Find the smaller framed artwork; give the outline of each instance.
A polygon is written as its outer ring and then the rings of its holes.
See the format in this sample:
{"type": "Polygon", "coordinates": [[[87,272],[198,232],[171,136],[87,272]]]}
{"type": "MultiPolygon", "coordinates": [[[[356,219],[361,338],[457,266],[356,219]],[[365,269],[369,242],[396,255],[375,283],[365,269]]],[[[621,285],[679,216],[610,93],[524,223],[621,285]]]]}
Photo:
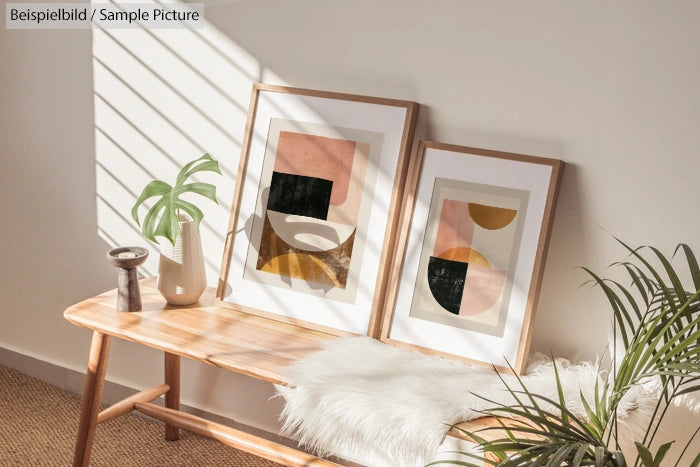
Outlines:
{"type": "Polygon", "coordinates": [[[492,365],[509,372],[509,364],[519,374],[524,367],[530,340],[530,326],[534,316],[563,164],[560,160],[421,141],[410,167],[395,261],[393,265],[381,333],[383,341],[474,363],[492,365]]]}
{"type": "Polygon", "coordinates": [[[259,84],[254,84],[216,301],[223,306],[335,334],[379,334],[379,320],[389,276],[389,262],[399,218],[398,206],[407,174],[408,160],[419,106],[412,102],[259,84]]]}

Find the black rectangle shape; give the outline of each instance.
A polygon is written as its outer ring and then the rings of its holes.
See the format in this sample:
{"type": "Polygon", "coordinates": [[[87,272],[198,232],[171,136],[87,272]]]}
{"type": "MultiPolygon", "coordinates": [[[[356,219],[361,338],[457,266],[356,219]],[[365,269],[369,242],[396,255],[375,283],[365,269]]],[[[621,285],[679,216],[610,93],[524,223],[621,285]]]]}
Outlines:
{"type": "Polygon", "coordinates": [[[284,213],[309,217],[326,220],[328,213],[333,182],[325,179],[277,172],[273,171],[267,205],[267,209],[284,213]]]}

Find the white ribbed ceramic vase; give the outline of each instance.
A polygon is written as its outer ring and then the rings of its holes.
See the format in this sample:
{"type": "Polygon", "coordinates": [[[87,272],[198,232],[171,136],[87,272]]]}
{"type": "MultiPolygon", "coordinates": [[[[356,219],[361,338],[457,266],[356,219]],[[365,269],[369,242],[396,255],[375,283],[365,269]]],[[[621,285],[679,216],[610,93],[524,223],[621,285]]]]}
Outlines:
{"type": "Polygon", "coordinates": [[[181,219],[179,223],[181,231],[174,246],[167,240],[162,242],[157,287],[168,303],[174,305],[187,305],[196,303],[206,288],[206,277],[200,236],[193,220],[185,220],[181,219]]]}

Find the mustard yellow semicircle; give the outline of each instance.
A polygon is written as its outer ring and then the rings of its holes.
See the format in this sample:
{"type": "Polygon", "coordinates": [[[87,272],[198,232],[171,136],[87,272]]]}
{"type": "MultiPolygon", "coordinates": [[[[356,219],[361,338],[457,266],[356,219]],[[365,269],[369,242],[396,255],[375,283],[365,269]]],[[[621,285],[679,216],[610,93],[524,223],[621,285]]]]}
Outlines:
{"type": "Polygon", "coordinates": [[[475,203],[469,203],[469,212],[473,220],[480,226],[488,230],[495,230],[503,228],[512,222],[517,214],[517,210],[484,205],[475,203]]]}
{"type": "Polygon", "coordinates": [[[336,275],[329,265],[312,255],[300,253],[288,253],[274,258],[264,265],[260,270],[282,276],[298,278],[313,283],[335,287],[341,287],[336,275]]]}
{"type": "Polygon", "coordinates": [[[448,260],[474,264],[485,267],[490,268],[491,266],[487,259],[480,253],[478,251],[468,247],[455,247],[447,250],[437,255],[437,258],[448,260]]]}

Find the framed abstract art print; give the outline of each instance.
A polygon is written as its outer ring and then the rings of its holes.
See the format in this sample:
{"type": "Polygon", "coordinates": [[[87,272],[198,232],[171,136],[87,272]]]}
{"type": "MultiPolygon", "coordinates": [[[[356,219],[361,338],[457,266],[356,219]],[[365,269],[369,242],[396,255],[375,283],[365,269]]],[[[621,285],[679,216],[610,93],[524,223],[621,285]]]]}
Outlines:
{"type": "Polygon", "coordinates": [[[559,160],[421,141],[409,171],[396,258],[392,271],[381,335],[383,341],[442,355],[506,369],[511,365],[518,374],[523,368],[529,345],[530,326],[536,305],[563,162],[559,160]]]}
{"type": "Polygon", "coordinates": [[[388,262],[399,217],[398,206],[407,172],[408,158],[419,106],[412,102],[257,84],[254,86],[217,295],[218,304],[275,319],[337,334],[376,334],[389,274],[388,262]]]}

